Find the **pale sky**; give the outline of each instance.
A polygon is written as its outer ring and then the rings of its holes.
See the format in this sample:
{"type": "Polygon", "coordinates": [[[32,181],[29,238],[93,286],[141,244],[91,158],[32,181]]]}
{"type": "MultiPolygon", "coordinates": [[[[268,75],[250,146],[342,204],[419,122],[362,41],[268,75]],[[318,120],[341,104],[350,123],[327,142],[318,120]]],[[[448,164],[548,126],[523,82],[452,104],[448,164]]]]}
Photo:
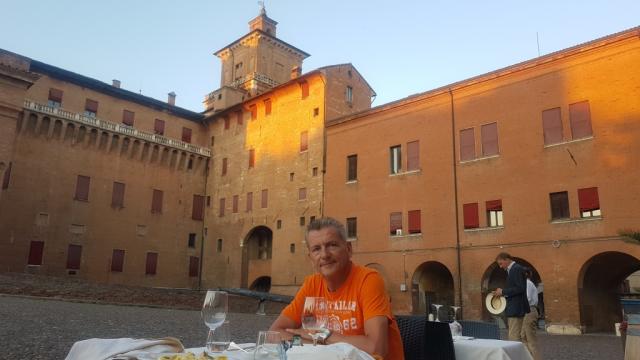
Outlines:
{"type": "MultiPolygon", "coordinates": [[[[542,55],[640,25],[640,0],[588,0],[486,1],[458,0],[388,1],[334,0],[316,1],[266,0],[268,16],[279,22],[277,37],[311,54],[303,65],[303,73],[322,66],[352,62],[378,93],[374,106],[438,87],[538,56],[537,32],[542,55]]],[[[165,101],[169,91],[177,92],[177,105],[198,112],[203,110],[202,99],[220,86],[220,62],[212,53],[248,33],[248,20],[257,16],[259,8],[255,0],[127,0],[98,1],[94,0],[0,0],[3,20],[0,24],[0,48],[109,83],[114,79],[121,79],[123,88],[165,101]]]]}

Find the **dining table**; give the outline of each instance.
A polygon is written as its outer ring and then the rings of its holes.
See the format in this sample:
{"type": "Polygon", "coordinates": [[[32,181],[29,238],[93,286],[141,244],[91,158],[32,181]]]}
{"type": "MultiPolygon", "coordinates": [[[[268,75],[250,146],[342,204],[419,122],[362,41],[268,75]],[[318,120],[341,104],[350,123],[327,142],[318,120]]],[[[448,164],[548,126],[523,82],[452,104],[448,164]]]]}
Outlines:
{"type": "Polygon", "coordinates": [[[523,342],[487,339],[480,339],[465,337],[460,338],[454,338],[454,347],[456,360],[534,360],[523,342]]]}

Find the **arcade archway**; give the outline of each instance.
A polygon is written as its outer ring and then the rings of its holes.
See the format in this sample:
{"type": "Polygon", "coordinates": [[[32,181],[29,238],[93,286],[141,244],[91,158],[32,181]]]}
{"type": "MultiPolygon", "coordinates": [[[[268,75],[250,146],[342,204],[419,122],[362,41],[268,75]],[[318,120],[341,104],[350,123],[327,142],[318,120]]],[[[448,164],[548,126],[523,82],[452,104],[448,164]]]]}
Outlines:
{"type": "Polygon", "coordinates": [[[444,264],[436,261],[429,261],[421,264],[415,271],[412,277],[412,310],[414,314],[426,314],[435,312],[434,304],[440,304],[446,306],[440,310],[441,320],[445,320],[441,316],[448,313],[448,306],[454,305],[454,282],[452,274],[444,264]]]}
{"type": "Polygon", "coordinates": [[[256,283],[260,278],[269,278],[269,290],[271,282],[271,269],[272,247],[273,234],[272,230],[265,226],[257,226],[248,233],[243,242],[242,253],[241,287],[248,288],[250,284],[263,287],[267,285],[264,279],[256,283]]]}

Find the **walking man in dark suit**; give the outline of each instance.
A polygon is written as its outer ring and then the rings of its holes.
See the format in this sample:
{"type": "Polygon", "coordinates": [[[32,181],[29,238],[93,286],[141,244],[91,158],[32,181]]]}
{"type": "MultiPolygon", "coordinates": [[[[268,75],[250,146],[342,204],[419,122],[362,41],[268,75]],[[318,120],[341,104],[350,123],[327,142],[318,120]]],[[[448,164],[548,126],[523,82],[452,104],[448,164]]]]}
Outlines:
{"type": "Polygon", "coordinates": [[[492,294],[499,296],[505,296],[507,303],[505,313],[508,320],[509,340],[516,341],[521,341],[521,332],[525,315],[530,312],[529,304],[526,293],[527,285],[523,267],[516,263],[508,253],[502,252],[496,258],[497,265],[507,272],[507,281],[505,289],[497,288],[492,294]]]}

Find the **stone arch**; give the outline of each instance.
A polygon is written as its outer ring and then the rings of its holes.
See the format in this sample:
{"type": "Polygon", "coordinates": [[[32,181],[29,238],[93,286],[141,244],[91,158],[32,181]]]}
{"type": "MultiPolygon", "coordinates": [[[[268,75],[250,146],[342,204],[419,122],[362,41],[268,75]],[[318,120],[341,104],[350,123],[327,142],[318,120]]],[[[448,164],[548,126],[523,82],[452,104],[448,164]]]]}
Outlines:
{"type": "Polygon", "coordinates": [[[614,323],[622,321],[622,311],[619,298],[621,293],[626,292],[624,288],[624,282],[627,277],[640,269],[640,260],[630,254],[614,251],[608,251],[596,255],[587,260],[580,270],[578,278],[578,292],[581,328],[585,332],[614,332],[614,323]]]}
{"type": "Polygon", "coordinates": [[[160,148],[158,145],[154,145],[151,151],[150,163],[155,163],[158,161],[160,154],[160,148]]]}
{"type": "Polygon", "coordinates": [[[123,139],[121,148],[120,152],[120,156],[126,156],[129,150],[129,146],[131,142],[131,140],[130,138],[125,136],[123,139]]]}
{"type": "Polygon", "coordinates": [[[415,314],[426,314],[435,312],[434,304],[446,305],[440,309],[439,316],[440,320],[445,320],[449,311],[448,306],[455,305],[455,296],[453,275],[445,265],[437,261],[427,261],[418,266],[414,272],[412,278],[412,312],[415,314]]]}
{"type": "Polygon", "coordinates": [[[63,123],[61,120],[56,120],[54,124],[54,126],[52,134],[52,138],[55,139],[59,139],[62,133],[63,123]]]}
{"type": "Polygon", "coordinates": [[[81,125],[78,130],[78,131],[75,142],[78,143],[82,143],[84,142],[87,131],[87,129],[86,127],[81,125]]]}
{"type": "Polygon", "coordinates": [[[45,136],[48,135],[50,126],[51,126],[51,120],[48,116],[43,117],[43,118],[39,127],[38,134],[41,135],[45,136]]]}
{"type": "Polygon", "coordinates": [[[37,115],[31,113],[28,118],[27,120],[26,129],[27,133],[29,133],[34,135],[37,133],[36,130],[38,119],[37,115]]]}
{"type": "Polygon", "coordinates": [[[241,287],[246,288],[251,280],[264,276],[271,277],[271,263],[272,253],[273,233],[271,229],[265,226],[257,226],[248,232],[242,243],[241,287]]]}
{"type": "Polygon", "coordinates": [[[105,131],[103,131],[100,133],[100,137],[99,150],[106,150],[109,142],[109,133],[105,131]]]}
{"type": "Polygon", "coordinates": [[[144,142],[142,146],[142,151],[140,156],[140,160],[144,162],[145,161],[148,159],[151,147],[150,143],[146,142],[144,142]]]}
{"type": "Polygon", "coordinates": [[[120,138],[118,135],[112,135],[111,140],[110,149],[109,147],[109,152],[113,152],[117,150],[118,146],[119,146],[120,138]]]}
{"type": "Polygon", "coordinates": [[[261,276],[257,278],[256,278],[249,287],[250,290],[264,292],[269,292],[271,287],[271,277],[269,276],[261,276]]]}
{"type": "Polygon", "coordinates": [[[169,149],[165,147],[163,147],[160,161],[160,165],[164,165],[168,164],[170,155],[169,153],[169,149]]]}
{"type": "Polygon", "coordinates": [[[169,163],[169,167],[174,170],[179,159],[178,158],[179,154],[178,150],[175,150],[175,148],[171,153],[170,161],[169,163]]]}
{"type": "Polygon", "coordinates": [[[96,129],[91,129],[90,133],[89,134],[89,140],[87,145],[88,147],[95,146],[96,142],[97,144],[98,136],[98,130],[96,129]]]}
{"type": "Polygon", "coordinates": [[[130,160],[131,159],[134,159],[140,152],[140,150],[141,142],[137,139],[133,140],[132,149],[129,155],[130,160]]]}
{"type": "Polygon", "coordinates": [[[71,142],[73,139],[75,132],[75,126],[73,123],[69,122],[70,123],[67,123],[65,127],[65,131],[63,140],[64,142],[69,141],[71,142]]]}

